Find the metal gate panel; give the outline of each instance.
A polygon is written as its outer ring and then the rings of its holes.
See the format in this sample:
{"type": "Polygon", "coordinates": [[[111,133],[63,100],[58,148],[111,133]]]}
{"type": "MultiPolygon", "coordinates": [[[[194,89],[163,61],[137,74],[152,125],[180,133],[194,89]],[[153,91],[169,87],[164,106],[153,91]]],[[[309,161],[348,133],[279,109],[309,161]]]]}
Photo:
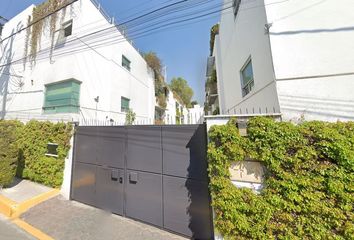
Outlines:
{"type": "Polygon", "coordinates": [[[213,239],[213,231],[207,173],[206,146],[206,125],[192,125],[170,126],[132,126],[110,127],[80,127],[76,129],[72,184],[72,199],[138,220],[196,239],[213,239]]]}
{"type": "Polygon", "coordinates": [[[127,159],[127,168],[130,169],[156,173],[162,173],[162,160],[161,137],[161,126],[134,126],[132,127],[127,127],[128,132],[127,159]]]}
{"type": "Polygon", "coordinates": [[[103,128],[99,128],[97,135],[98,140],[97,141],[97,161],[99,165],[107,166],[117,168],[124,168],[125,155],[126,145],[126,129],[123,127],[107,127],[103,128]]]}
{"type": "Polygon", "coordinates": [[[163,179],[164,205],[164,228],[190,237],[194,239],[211,239],[213,234],[212,235],[211,213],[208,189],[208,184],[205,182],[194,180],[168,176],[164,176],[163,179]]]}
{"type": "Polygon", "coordinates": [[[76,144],[75,149],[75,161],[77,162],[93,164],[97,164],[97,153],[96,155],[97,147],[97,141],[98,143],[97,134],[97,127],[87,127],[83,128],[77,128],[76,137],[76,142],[80,144],[76,144]]]}
{"type": "Polygon", "coordinates": [[[94,206],[96,205],[95,194],[96,171],[96,167],[97,166],[88,164],[76,162],[74,166],[73,174],[72,187],[72,197],[76,200],[80,202],[88,204],[94,206]]]}
{"type": "Polygon", "coordinates": [[[162,175],[136,171],[127,171],[126,182],[126,206],[125,204],[126,212],[126,216],[146,222],[157,226],[162,227],[163,223],[162,216],[162,175]]]}
{"type": "Polygon", "coordinates": [[[204,125],[189,125],[185,126],[162,126],[163,152],[163,173],[169,175],[207,181],[207,173],[206,150],[206,130],[204,125]]]}
{"type": "Polygon", "coordinates": [[[124,169],[117,169],[101,167],[97,167],[96,188],[96,206],[107,211],[121,215],[123,215],[124,199],[124,169]]]}

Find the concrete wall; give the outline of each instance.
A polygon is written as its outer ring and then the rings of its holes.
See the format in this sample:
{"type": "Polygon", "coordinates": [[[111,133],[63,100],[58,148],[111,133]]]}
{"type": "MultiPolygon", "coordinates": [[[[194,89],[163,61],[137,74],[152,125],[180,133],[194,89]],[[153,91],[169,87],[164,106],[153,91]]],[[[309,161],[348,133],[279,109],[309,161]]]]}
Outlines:
{"type": "MultiPolygon", "coordinates": [[[[13,118],[52,118],[95,119],[103,120],[110,119],[120,122],[124,122],[125,114],[121,112],[121,97],[130,98],[130,106],[136,114],[138,120],[154,119],[154,109],[155,103],[153,74],[140,54],[100,12],[90,0],[80,0],[66,9],[65,18],[57,22],[60,29],[60,23],[73,19],[73,34],[67,38],[65,44],[54,48],[52,60],[48,57],[50,44],[49,29],[42,35],[40,50],[37,55],[36,63],[33,67],[28,61],[24,70],[23,60],[17,61],[9,66],[0,67],[0,104],[2,104],[6,86],[8,94],[6,98],[6,118],[13,118]],[[44,114],[42,110],[44,99],[45,84],[61,81],[70,78],[74,78],[82,82],[80,92],[80,114],[44,114]],[[122,53],[131,61],[131,72],[121,66],[122,53]],[[84,37],[88,34],[104,28],[110,28],[102,33],[84,37]],[[97,106],[94,100],[97,96],[101,97],[97,106]],[[14,75],[24,76],[18,77],[5,75],[9,72],[14,75]]],[[[0,65],[6,64],[18,59],[22,59],[24,55],[25,37],[25,30],[2,43],[2,56],[0,65]]],[[[16,30],[26,25],[28,15],[32,15],[32,6],[8,22],[4,27],[2,38],[6,37],[16,30]]],[[[59,37],[57,33],[55,37],[55,43],[59,37]]],[[[63,15],[61,10],[58,19],[63,15]]]]}
{"type": "Polygon", "coordinates": [[[322,1],[318,0],[310,0],[304,1],[300,0],[286,1],[282,3],[274,4],[274,0],[265,0],[268,23],[272,24],[270,31],[270,37],[280,104],[284,119],[296,121],[302,115],[308,120],[316,119],[329,121],[344,120],[354,120],[354,24],[354,2],[350,0],[343,0],[339,1],[333,0],[322,1]]]}
{"type": "MultiPolygon", "coordinates": [[[[221,108],[221,114],[259,113],[272,112],[279,112],[279,107],[271,57],[271,53],[268,35],[265,32],[265,25],[267,22],[263,0],[256,0],[252,1],[242,1],[239,11],[235,19],[232,9],[224,12],[221,17],[219,37],[216,38],[216,65],[218,73],[219,89],[219,96],[221,108]],[[246,62],[251,57],[253,68],[255,85],[253,90],[244,97],[242,97],[241,78],[240,72],[246,62]]],[[[230,6],[230,1],[225,0],[225,7],[230,6]]]]}

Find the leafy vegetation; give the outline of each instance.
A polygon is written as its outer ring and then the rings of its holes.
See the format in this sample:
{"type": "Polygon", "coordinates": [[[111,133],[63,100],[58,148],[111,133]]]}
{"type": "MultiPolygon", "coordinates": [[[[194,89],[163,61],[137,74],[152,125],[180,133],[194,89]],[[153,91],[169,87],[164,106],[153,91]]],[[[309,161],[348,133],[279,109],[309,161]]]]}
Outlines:
{"type": "Polygon", "coordinates": [[[23,128],[22,127],[22,123],[15,121],[0,121],[0,180],[0,187],[9,185],[12,181],[15,175],[17,167],[19,155],[19,148],[17,140],[19,133],[19,129],[23,128]]]}
{"type": "Polygon", "coordinates": [[[214,48],[215,37],[218,33],[219,35],[219,24],[215,24],[211,29],[210,34],[210,56],[214,55],[213,54],[214,48]]]}
{"type": "Polygon", "coordinates": [[[188,84],[188,82],[184,79],[180,77],[176,78],[173,78],[171,81],[170,86],[171,90],[175,93],[181,98],[182,102],[185,106],[190,107],[191,105],[191,100],[194,94],[193,90],[192,89],[188,84]]]}
{"type": "Polygon", "coordinates": [[[155,94],[158,105],[162,108],[165,109],[167,105],[167,101],[166,97],[168,90],[168,88],[164,78],[162,75],[162,62],[159,58],[155,52],[149,52],[144,54],[144,59],[154,72],[155,78],[155,94]]]}
{"type": "Polygon", "coordinates": [[[24,178],[53,187],[60,187],[62,183],[65,160],[66,157],[70,148],[70,139],[72,135],[72,126],[68,123],[58,123],[30,121],[22,128],[19,136],[18,143],[20,148],[21,154],[17,171],[17,176],[24,178]],[[54,143],[58,144],[57,153],[57,157],[46,156],[48,143],[54,143]]]}
{"type": "Polygon", "coordinates": [[[11,183],[15,174],[19,177],[27,179],[53,187],[60,187],[63,179],[64,162],[70,148],[70,139],[72,135],[72,128],[71,124],[46,122],[30,121],[25,125],[17,121],[0,121],[0,185],[5,186],[11,183]],[[57,157],[46,156],[48,143],[54,143],[58,144],[57,153],[57,157]]]}
{"type": "MultiPolygon", "coordinates": [[[[33,9],[32,17],[28,18],[28,25],[34,24],[29,28],[27,30],[25,40],[25,50],[24,54],[27,59],[28,44],[30,47],[30,54],[29,54],[32,64],[35,62],[37,54],[38,48],[40,45],[41,39],[47,26],[46,21],[49,21],[49,34],[51,41],[50,56],[52,56],[53,47],[54,43],[54,35],[57,29],[58,9],[60,9],[66,5],[71,1],[69,0],[47,0],[33,9]],[[49,15],[48,19],[45,17],[49,15]]],[[[66,7],[60,12],[62,13],[61,20],[61,24],[64,19],[66,14],[66,7]]]]}
{"type": "Polygon", "coordinates": [[[132,125],[134,122],[136,118],[136,113],[131,109],[130,108],[126,114],[125,123],[127,125],[132,125]]]}
{"type": "Polygon", "coordinates": [[[267,118],[255,118],[250,120],[248,127],[248,137],[241,137],[236,126],[233,121],[226,125],[212,127],[209,134],[210,142],[208,151],[210,186],[215,214],[215,223],[218,231],[227,239],[354,239],[354,122],[342,123],[305,122],[297,126],[290,123],[276,122],[267,118]],[[237,188],[231,183],[229,169],[232,161],[242,161],[246,156],[263,162],[267,169],[265,187],[260,194],[256,194],[249,189],[237,188]]]}

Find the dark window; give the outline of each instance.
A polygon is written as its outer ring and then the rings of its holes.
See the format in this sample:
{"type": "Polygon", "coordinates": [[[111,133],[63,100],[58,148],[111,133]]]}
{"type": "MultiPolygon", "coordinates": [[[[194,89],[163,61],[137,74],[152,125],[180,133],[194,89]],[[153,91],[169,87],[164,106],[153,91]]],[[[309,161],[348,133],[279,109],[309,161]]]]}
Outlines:
{"type": "Polygon", "coordinates": [[[49,84],[45,86],[45,95],[44,108],[43,106],[44,113],[79,113],[80,82],[74,79],[70,79],[65,81],[49,84]]]}
{"type": "Polygon", "coordinates": [[[241,1],[242,0],[233,0],[233,9],[234,17],[236,18],[237,15],[240,7],[241,1]]]}
{"type": "Polygon", "coordinates": [[[129,72],[131,69],[131,63],[129,59],[123,55],[122,56],[122,66],[128,70],[129,72]]]}
{"type": "Polygon", "coordinates": [[[247,95],[254,87],[254,81],[253,72],[252,61],[253,60],[249,59],[246,64],[241,71],[241,77],[242,95],[243,97],[247,95]]]}
{"type": "Polygon", "coordinates": [[[130,107],[129,104],[130,106],[130,99],[123,97],[121,97],[121,112],[128,112],[128,111],[130,107]]]}
{"type": "Polygon", "coordinates": [[[64,33],[64,37],[68,37],[68,36],[72,35],[72,26],[73,28],[72,22],[73,24],[72,20],[69,21],[63,24],[63,28],[62,26],[64,33]]]}

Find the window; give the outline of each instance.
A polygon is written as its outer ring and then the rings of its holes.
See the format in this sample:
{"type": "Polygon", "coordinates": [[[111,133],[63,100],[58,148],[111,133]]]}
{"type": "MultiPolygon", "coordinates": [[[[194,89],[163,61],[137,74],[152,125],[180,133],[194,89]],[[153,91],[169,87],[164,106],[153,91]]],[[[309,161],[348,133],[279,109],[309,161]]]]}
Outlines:
{"type": "Polygon", "coordinates": [[[130,103],[130,99],[123,97],[121,97],[121,112],[128,112],[129,108],[130,108],[129,103],[130,103]]]}
{"type": "Polygon", "coordinates": [[[45,95],[44,108],[43,106],[44,113],[78,113],[80,105],[79,103],[80,91],[80,82],[75,79],[71,79],[63,81],[46,85],[45,88],[45,95]]]}
{"type": "Polygon", "coordinates": [[[62,47],[66,41],[66,38],[71,35],[72,35],[73,23],[73,21],[71,20],[62,24],[61,28],[60,28],[57,42],[56,47],[62,47]]]}
{"type": "Polygon", "coordinates": [[[243,97],[247,95],[254,87],[254,81],[253,72],[252,61],[250,58],[246,63],[246,65],[242,68],[241,73],[241,79],[242,91],[242,95],[243,97]]]}
{"type": "Polygon", "coordinates": [[[70,21],[67,22],[62,25],[63,33],[64,37],[68,37],[68,36],[72,35],[72,26],[73,28],[72,23],[73,23],[71,19],[70,21]]]}
{"type": "Polygon", "coordinates": [[[122,56],[122,66],[128,70],[129,72],[131,69],[131,64],[130,60],[123,55],[122,56]]]}
{"type": "Polygon", "coordinates": [[[237,15],[240,7],[241,1],[242,0],[233,0],[233,9],[234,17],[236,18],[237,15]]]}

